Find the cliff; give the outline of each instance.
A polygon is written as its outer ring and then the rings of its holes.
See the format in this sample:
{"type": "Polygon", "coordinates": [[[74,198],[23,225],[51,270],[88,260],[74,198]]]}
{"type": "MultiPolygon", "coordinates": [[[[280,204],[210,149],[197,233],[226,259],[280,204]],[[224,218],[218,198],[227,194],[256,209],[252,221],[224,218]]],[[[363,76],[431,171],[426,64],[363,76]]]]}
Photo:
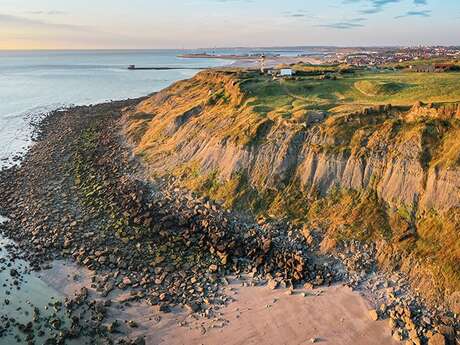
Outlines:
{"type": "Polygon", "coordinates": [[[178,83],[154,95],[126,113],[126,133],[153,176],[173,174],[185,185],[224,202],[230,207],[250,207],[254,213],[276,216],[289,216],[321,229],[325,238],[338,243],[340,239],[355,238],[380,243],[379,259],[384,267],[402,267],[414,276],[424,276],[417,283],[420,287],[435,286],[429,293],[430,297],[441,294],[448,299],[459,289],[460,281],[460,150],[460,106],[452,102],[424,104],[408,97],[403,103],[397,96],[396,105],[378,104],[381,97],[391,101],[395,91],[385,96],[360,95],[358,99],[351,98],[350,92],[358,94],[360,90],[347,91],[344,87],[353,88],[357,81],[296,81],[276,81],[244,71],[206,71],[189,80],[178,83]],[[377,213],[367,212],[366,208],[379,209],[377,213]]]}

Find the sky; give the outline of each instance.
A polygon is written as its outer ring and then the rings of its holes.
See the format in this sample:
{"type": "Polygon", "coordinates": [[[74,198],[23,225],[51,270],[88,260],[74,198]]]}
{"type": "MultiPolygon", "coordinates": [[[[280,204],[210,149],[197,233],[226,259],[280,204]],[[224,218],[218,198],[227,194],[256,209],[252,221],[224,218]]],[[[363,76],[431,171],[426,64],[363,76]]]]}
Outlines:
{"type": "Polygon", "coordinates": [[[0,0],[0,49],[104,49],[194,48],[293,46],[371,46],[460,45],[460,0],[128,0],[0,0]]]}

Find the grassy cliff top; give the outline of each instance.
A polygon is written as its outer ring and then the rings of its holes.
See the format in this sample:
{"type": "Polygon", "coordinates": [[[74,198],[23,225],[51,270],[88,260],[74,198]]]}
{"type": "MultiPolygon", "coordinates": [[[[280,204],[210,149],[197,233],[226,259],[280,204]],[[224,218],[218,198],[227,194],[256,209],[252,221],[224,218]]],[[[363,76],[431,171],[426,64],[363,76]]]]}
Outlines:
{"type": "Polygon", "coordinates": [[[441,103],[460,101],[460,73],[437,73],[381,72],[360,71],[353,73],[338,74],[332,79],[324,79],[313,76],[303,76],[288,80],[273,80],[267,76],[245,74],[243,89],[247,94],[256,98],[255,103],[263,104],[266,108],[285,107],[297,108],[302,106],[310,108],[317,108],[329,110],[341,105],[372,105],[388,103],[405,106],[413,105],[416,101],[441,103]]]}

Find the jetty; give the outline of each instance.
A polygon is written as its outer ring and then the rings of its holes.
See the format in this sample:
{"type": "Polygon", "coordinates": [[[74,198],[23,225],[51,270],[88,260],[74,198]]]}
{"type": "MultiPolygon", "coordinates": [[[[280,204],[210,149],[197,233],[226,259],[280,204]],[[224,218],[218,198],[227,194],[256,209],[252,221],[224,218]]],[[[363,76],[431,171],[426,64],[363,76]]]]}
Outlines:
{"type": "Polygon", "coordinates": [[[165,70],[200,70],[210,68],[208,67],[138,67],[135,65],[129,65],[128,68],[128,70],[160,70],[158,71],[165,70]]]}

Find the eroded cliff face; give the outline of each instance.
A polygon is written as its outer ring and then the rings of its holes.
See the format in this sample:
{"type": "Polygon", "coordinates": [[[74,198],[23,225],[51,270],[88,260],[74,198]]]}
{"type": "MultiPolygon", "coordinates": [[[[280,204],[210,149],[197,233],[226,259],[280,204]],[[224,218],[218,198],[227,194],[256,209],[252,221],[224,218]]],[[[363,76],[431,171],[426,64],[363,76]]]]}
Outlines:
{"type": "Polygon", "coordinates": [[[189,187],[211,192],[210,196],[227,201],[228,206],[235,206],[240,198],[247,208],[258,208],[262,212],[272,212],[276,204],[279,212],[300,217],[313,225],[333,229],[326,231],[326,237],[336,236],[345,227],[350,228],[345,233],[352,237],[354,229],[360,228],[371,239],[384,241],[378,256],[388,267],[400,267],[412,274],[417,285],[425,289],[428,295],[444,295],[447,300],[459,290],[460,272],[460,109],[458,105],[437,106],[417,104],[412,107],[375,106],[370,108],[355,106],[350,111],[339,107],[328,110],[327,116],[318,116],[318,109],[291,109],[287,114],[275,109],[263,110],[252,93],[245,88],[246,78],[244,73],[206,71],[192,79],[178,83],[160,92],[126,112],[126,132],[138,155],[143,158],[152,176],[175,175],[189,187]],[[330,211],[311,217],[320,221],[308,220],[307,213],[312,213],[310,203],[338,190],[355,191],[340,200],[319,205],[319,209],[337,208],[340,218],[330,211]],[[375,236],[364,228],[381,228],[375,236]],[[264,202],[249,202],[254,193],[264,202]],[[379,213],[366,212],[366,208],[379,208],[379,213]]]}
{"type": "Polygon", "coordinates": [[[460,169],[456,162],[443,162],[441,146],[444,137],[456,130],[454,123],[455,112],[450,118],[439,118],[436,110],[418,105],[410,110],[385,108],[366,109],[360,112],[330,114],[325,121],[308,125],[304,122],[294,121],[280,117],[258,114],[250,105],[250,95],[245,95],[239,86],[240,80],[230,73],[206,72],[189,81],[181,82],[141,103],[128,118],[127,132],[137,148],[137,152],[144,157],[153,173],[158,175],[170,173],[182,166],[194,164],[202,175],[216,171],[220,179],[228,180],[239,174],[245,174],[252,186],[259,190],[279,190],[296,179],[305,192],[317,191],[324,195],[333,188],[339,187],[358,190],[374,189],[380,197],[391,205],[444,211],[460,205],[460,169]]]}

